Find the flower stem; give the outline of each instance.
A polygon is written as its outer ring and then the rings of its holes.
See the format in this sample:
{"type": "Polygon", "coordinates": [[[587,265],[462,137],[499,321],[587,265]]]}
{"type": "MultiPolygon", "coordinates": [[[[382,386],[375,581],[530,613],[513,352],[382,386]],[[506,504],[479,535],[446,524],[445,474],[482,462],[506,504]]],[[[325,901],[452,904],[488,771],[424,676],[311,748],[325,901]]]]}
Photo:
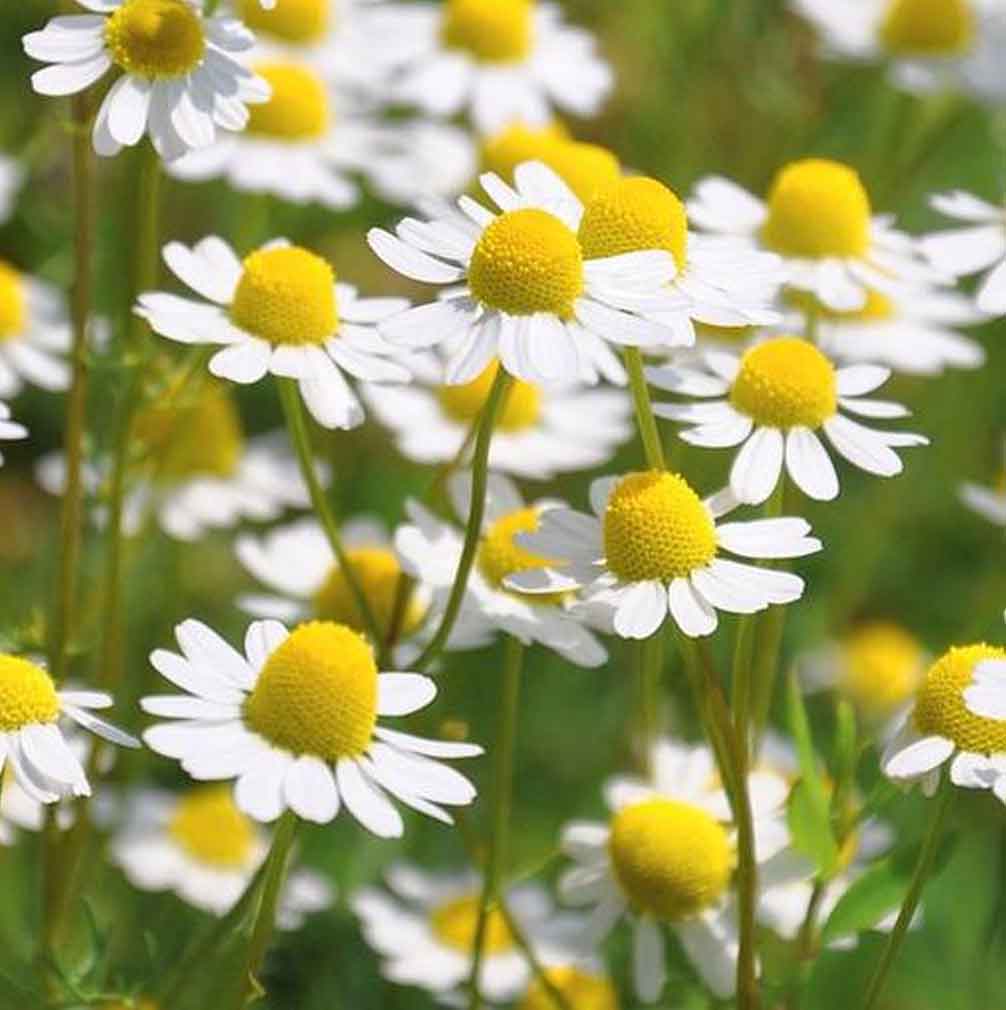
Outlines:
{"type": "Polygon", "coordinates": [[[492,827],[473,948],[470,990],[469,1010],[479,1010],[483,1005],[480,983],[491,908],[499,897],[501,877],[507,856],[507,845],[510,825],[515,744],[523,649],[522,643],[512,635],[505,639],[495,758],[492,827]]]}
{"type": "Polygon", "coordinates": [[[938,850],[946,820],[955,795],[954,787],[948,780],[944,780],[941,795],[924,841],[907,894],[894,927],[888,936],[882,955],[868,988],[862,1006],[863,1010],[873,1010],[881,995],[893,963],[902,946],[920,901],[922,893],[931,873],[938,850]]]}
{"type": "Polygon", "coordinates": [[[323,528],[341,570],[345,574],[348,585],[361,615],[364,626],[375,647],[379,648],[382,638],[382,631],[374,615],[354,567],[347,556],[337,522],[316,471],[309,433],[296,381],[291,379],[277,378],[279,394],[290,438],[297,457],[302,475],[307,485],[315,512],[323,528]]]}
{"type": "Polygon", "coordinates": [[[419,658],[410,667],[417,672],[425,669],[438,656],[448,639],[458,615],[476,554],[484,516],[488,474],[488,456],[495,424],[512,381],[511,377],[501,368],[497,373],[479,419],[472,468],[471,504],[463,548],[449,596],[441,621],[433,637],[419,658]]]}
{"type": "Polygon", "coordinates": [[[652,775],[652,758],[660,730],[659,706],[660,694],[660,681],[664,663],[664,646],[662,628],[653,635],[639,643],[637,652],[639,668],[640,744],[640,762],[646,776],[652,775]]]}
{"type": "Polygon", "coordinates": [[[634,347],[627,347],[624,352],[624,360],[628,374],[638,427],[648,466],[654,470],[662,470],[666,469],[663,448],[654,413],[644,372],[641,351],[634,347]]]}

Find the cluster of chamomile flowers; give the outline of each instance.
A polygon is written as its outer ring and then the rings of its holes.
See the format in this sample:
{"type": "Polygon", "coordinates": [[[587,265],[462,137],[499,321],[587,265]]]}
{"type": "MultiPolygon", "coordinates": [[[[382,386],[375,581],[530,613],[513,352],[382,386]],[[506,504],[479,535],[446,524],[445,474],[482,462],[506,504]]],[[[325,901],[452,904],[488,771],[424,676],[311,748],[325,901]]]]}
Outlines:
{"type": "MultiPolygon", "coordinates": [[[[368,192],[410,210],[392,229],[372,228],[368,248],[395,273],[430,290],[427,301],[363,296],[314,251],[278,237],[242,256],[221,236],[164,244],[162,262],[186,292],[143,291],[133,311],[162,339],[206,351],[207,368],[185,385],[168,380],[139,410],[132,431],[140,448],[125,503],[124,531],[136,536],[151,520],[183,542],[311,506],[312,493],[281,432],[247,437],[231,388],[271,379],[325,430],[348,430],[377,419],[407,459],[445,467],[448,514],[415,499],[393,532],[368,515],[341,524],[341,552],[315,516],[234,537],[234,556],[256,585],[237,602],[251,620],[239,647],[196,619],[176,627],[176,649],[156,649],[150,664],[177,692],[143,697],[146,746],[179,764],[194,784],[178,795],[142,788],[125,799],[109,855],[137,888],[170,891],[217,915],[232,908],[267,857],[265,827],[287,814],[322,825],[344,812],[380,839],[404,834],[403,807],[446,824],[476,797],[474,785],[446,761],[479,757],[476,743],[418,736],[388,723],[427,709],[438,689],[419,661],[444,626],[446,653],[481,648],[503,635],[548,648],[579,667],[606,663],[606,636],[645,641],[668,627],[693,640],[714,634],[722,613],[748,615],[799,601],[806,583],[783,564],[823,550],[805,519],[781,514],[785,485],[818,502],[839,497],[841,464],[885,478],[902,472],[901,450],[928,440],[897,425],[907,408],[874,395],[894,373],[928,376],[984,363],[982,344],[960,330],[1006,314],[1006,213],[964,192],[933,197],[934,206],[966,227],[914,238],[874,211],[865,185],[851,166],[815,158],[783,165],[762,198],[721,177],[704,178],[685,201],[659,180],[628,172],[609,150],[575,141],[556,116],[596,113],[613,82],[588,33],[566,23],[556,6],[531,0],[461,0],[403,5],[362,0],[234,0],[208,15],[196,0],[77,0],[88,13],[58,17],[24,39],[39,94],[71,95],[111,78],[93,123],[94,151],[107,158],[148,139],[169,176],[183,184],[222,177],[235,191],[347,211],[368,192]],[[700,488],[661,465],[596,479],[586,512],[554,499],[527,499],[517,482],[604,467],[633,433],[630,387],[667,393],[652,409],[694,447],[733,451],[727,487],[700,488]],[[489,438],[485,487],[462,461],[477,429],[489,438]],[[468,548],[466,522],[481,512],[472,567],[457,597],[468,548]],[[984,273],[975,298],[956,290],[958,276],[984,273]]],[[[576,1007],[617,1010],[618,998],[599,945],[622,919],[631,923],[635,994],[656,1002],[667,984],[666,940],[672,935],[711,994],[730,998],[736,979],[738,826],[709,748],[668,739],[655,744],[646,777],[614,776],[603,788],[609,817],[563,829],[562,912],[542,885],[513,885],[479,928],[481,877],[473,870],[434,874],[403,863],[350,901],[389,981],[424,987],[449,1002],[467,985],[478,932],[484,954],[478,986],[489,1001],[548,1008],[557,989],[576,1007]],[[536,978],[524,946],[546,967],[536,978]]],[[[1006,651],[982,644],[951,650],[934,663],[902,628],[868,625],[800,662],[806,688],[838,688],[876,726],[887,776],[935,791],[945,763],[956,786],[1006,791],[1006,651]]],[[[42,807],[89,794],[86,731],[131,748],[140,742],[93,714],[113,703],[107,693],[58,687],[36,657],[0,656],[0,758],[7,769],[0,822],[38,831],[42,807]]],[[[947,1],[944,54],[903,3],[880,4],[862,24],[807,0],[794,5],[829,30],[828,48],[863,58],[896,53],[899,81],[949,74],[986,94],[999,67],[966,44],[988,35],[976,21],[995,5],[947,1]]],[[[766,741],[749,776],[757,864],[771,871],[759,897],[759,920],[788,940],[797,934],[814,896],[813,869],[794,850],[785,808],[799,771],[787,743],[766,741]]],[[[70,329],[60,296],[40,281],[0,262],[0,395],[13,398],[26,383],[57,393],[68,389],[70,329]]],[[[335,899],[323,877],[298,870],[283,889],[279,924],[291,927],[335,899]]],[[[823,900],[830,908],[890,839],[884,824],[865,824],[823,900]]],[[[95,454],[83,470],[98,524],[111,461],[95,454]]],[[[39,483],[61,494],[67,468],[59,455],[38,461],[39,483]]],[[[21,174],[0,164],[0,212],[21,174]]],[[[0,439],[28,436],[0,403],[0,439]]]]}

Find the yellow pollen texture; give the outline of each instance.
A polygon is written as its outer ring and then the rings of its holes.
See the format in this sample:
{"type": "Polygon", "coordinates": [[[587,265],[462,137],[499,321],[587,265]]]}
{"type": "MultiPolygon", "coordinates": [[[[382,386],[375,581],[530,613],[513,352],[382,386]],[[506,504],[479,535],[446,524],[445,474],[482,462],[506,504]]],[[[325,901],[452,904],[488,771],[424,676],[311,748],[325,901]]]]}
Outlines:
{"type": "Polygon", "coordinates": [[[298,626],[269,657],[252,692],[246,700],[244,714],[247,725],[276,746],[296,754],[310,754],[331,761],[361,755],[369,746],[376,721],[377,697],[377,671],[372,649],[361,635],[346,626],[327,621],[315,621],[298,626]]]}
{"type": "Polygon", "coordinates": [[[24,659],[9,655],[0,655],[0,732],[14,732],[27,725],[51,723],[56,721],[60,712],[59,702],[52,679],[44,669],[24,659]]]}
{"type": "Polygon", "coordinates": [[[109,16],[104,27],[105,42],[112,60],[127,73],[148,78],[174,77],[186,74],[199,64],[205,53],[205,39],[201,18],[192,5],[184,0],[128,0],[109,16]]]}
{"type": "Polygon", "coordinates": [[[860,256],[867,251],[870,242],[871,212],[869,197],[857,173],[846,165],[822,159],[807,159],[792,163],[781,170],[773,182],[768,199],[768,216],[763,226],[762,238],[768,247],[787,255],[808,258],[860,256]]]}
{"type": "MultiPolygon", "coordinates": [[[[361,546],[347,550],[347,558],[361,587],[377,624],[383,628],[389,627],[393,613],[401,572],[399,563],[394,553],[386,547],[361,546]]],[[[342,569],[336,566],[329,573],[324,583],[315,595],[314,608],[318,618],[343,624],[359,632],[365,631],[365,622],[342,569]]],[[[415,630],[421,622],[425,613],[423,605],[413,590],[406,605],[402,631],[407,634],[415,630]]]]}
{"type": "MultiPolygon", "coordinates": [[[[525,549],[515,542],[514,537],[520,533],[534,532],[539,527],[539,513],[535,507],[527,507],[499,518],[489,527],[480,544],[478,555],[479,569],[489,584],[498,589],[504,589],[503,580],[508,576],[531,569],[546,567],[552,563],[552,559],[537,555],[525,549]]],[[[562,594],[529,594],[513,593],[530,602],[553,603],[562,599],[562,594]]]]}
{"type": "MultiPolygon", "coordinates": [[[[572,966],[547,967],[544,972],[552,986],[562,994],[570,1008],[577,1010],[619,1010],[619,1002],[616,990],[610,981],[572,966]]],[[[535,979],[529,987],[523,999],[517,1006],[517,1010],[553,1010],[555,1003],[553,995],[541,980],[535,979]]]]}
{"type": "Polygon", "coordinates": [[[300,44],[315,42],[321,39],[329,29],[331,0],[277,0],[276,6],[270,10],[264,9],[259,0],[240,0],[241,18],[250,28],[289,42],[300,44]]]}
{"type": "Polygon", "coordinates": [[[730,392],[730,401],[737,410],[749,416],[760,425],[785,429],[796,427],[818,428],[837,411],[837,387],[835,369],[829,360],[810,342],[796,337],[778,337],[752,347],[742,357],[739,371],[730,392]]]}
{"type": "Polygon", "coordinates": [[[579,229],[579,237],[586,259],[604,258],[637,251],[663,250],[672,253],[679,270],[685,267],[687,256],[688,226],[686,210],[680,199],[665,185],[654,179],[642,177],[630,177],[613,183],[597,192],[586,206],[579,229]]]}
{"type": "Polygon", "coordinates": [[[967,49],[975,34],[975,18],[970,0],[891,0],[886,14],[880,26],[879,35],[882,44],[890,51],[899,54],[937,57],[952,55],[967,49]]]}
{"type": "Polygon", "coordinates": [[[583,289],[583,257],[575,234],[555,216],[538,209],[522,209],[502,214],[486,227],[474,250],[469,268],[469,285],[474,297],[488,307],[516,317],[545,312],[567,318],[583,289]]]}
{"type": "Polygon", "coordinates": [[[991,659],[1006,660],[1006,650],[984,644],[952,648],[931,666],[917,695],[913,719],[920,732],[944,737],[953,741],[959,749],[973,753],[988,754],[1006,752],[1006,722],[984,718],[974,714],[966,707],[962,692],[972,683],[975,666],[982,661],[991,659]]]}
{"type": "Polygon", "coordinates": [[[625,807],[612,821],[609,848],[616,879],[635,908],[662,920],[677,921],[694,916],[716,902],[728,888],[735,860],[734,852],[724,828],[703,809],[681,802],[658,798],[625,807]]]}
{"type": "MultiPolygon", "coordinates": [[[[434,910],[431,917],[431,927],[434,934],[444,945],[454,950],[467,954],[474,950],[480,902],[476,895],[456,898],[434,910]]],[[[488,916],[484,944],[485,953],[492,955],[506,952],[514,948],[514,938],[501,912],[496,909],[491,909],[488,916]]]]}
{"type": "Polygon", "coordinates": [[[28,312],[24,285],[20,272],[5,262],[0,261],[0,342],[20,335],[26,325],[28,312]]]}
{"type": "Polygon", "coordinates": [[[855,628],[844,640],[841,647],[843,668],[838,687],[862,710],[871,716],[882,717],[889,715],[910,699],[918,688],[924,674],[924,652],[919,642],[901,627],[887,622],[870,622],[855,628]]]}
{"type": "Polygon", "coordinates": [[[339,323],[334,285],[336,276],[328,263],[315,254],[296,246],[262,248],[247,257],[232,305],[232,319],[236,325],[274,345],[287,344],[300,346],[321,344],[336,334],[339,323]]]}
{"type": "MultiPolygon", "coordinates": [[[[467,426],[480,415],[489,394],[499,368],[498,362],[493,362],[477,378],[466,384],[440,387],[437,396],[444,413],[453,420],[461,422],[467,426]]],[[[513,380],[496,425],[497,430],[512,432],[522,431],[535,426],[541,417],[541,394],[537,387],[521,380],[513,380]]]]}
{"type": "Polygon", "coordinates": [[[271,85],[272,95],[268,102],[249,106],[250,117],[247,129],[250,133],[285,141],[315,140],[324,135],[329,125],[329,104],[325,85],[317,74],[306,67],[293,64],[259,64],[253,69],[271,85]]]}
{"type": "Polygon", "coordinates": [[[532,0],[446,0],[441,29],[441,40],[446,47],[465,51],[481,63],[515,63],[523,61],[531,51],[534,29],[532,0]]]}
{"type": "Polygon", "coordinates": [[[167,828],[171,839],[193,860],[218,870],[237,870],[244,867],[253,853],[255,840],[255,830],[250,819],[239,810],[235,804],[230,786],[212,785],[192,790],[178,801],[167,828]]]}
{"type": "Polygon", "coordinates": [[[691,572],[708,564],[716,556],[716,533],[713,518],[693,489],[680,475],[660,471],[648,471],[626,475],[612,492],[603,517],[604,542],[608,568],[621,580],[627,582],[658,580],[666,581],[688,576],[691,572]]]}

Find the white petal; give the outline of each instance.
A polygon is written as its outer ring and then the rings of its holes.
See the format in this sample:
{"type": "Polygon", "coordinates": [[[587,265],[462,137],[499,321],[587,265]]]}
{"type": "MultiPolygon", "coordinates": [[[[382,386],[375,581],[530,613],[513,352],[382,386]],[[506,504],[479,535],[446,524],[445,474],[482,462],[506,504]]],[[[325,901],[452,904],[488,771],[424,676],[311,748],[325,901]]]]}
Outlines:
{"type": "Polygon", "coordinates": [[[668,605],[673,618],[683,633],[692,638],[709,636],[714,633],[718,624],[718,620],[715,610],[696,591],[686,578],[678,578],[671,582],[667,590],[668,605]]]}
{"type": "Polygon", "coordinates": [[[342,759],[337,763],[336,772],[339,790],[346,807],[363,826],[379,837],[386,838],[402,837],[404,827],[401,817],[388,800],[372,785],[368,782],[355,762],[350,759],[342,759]]]}
{"type": "Polygon", "coordinates": [[[800,427],[789,430],[786,437],[785,452],[786,468],[793,480],[802,491],[815,500],[828,501],[835,499],[839,493],[838,477],[833,463],[817,435],[808,428],[800,427]]]}
{"type": "Polygon", "coordinates": [[[778,429],[762,427],[756,429],[738,453],[731,468],[730,485],[739,500],[746,504],[757,505],[767,500],[776,486],[781,475],[784,453],[784,441],[782,433],[778,429]]]}
{"type": "Polygon", "coordinates": [[[653,1003],[659,999],[667,980],[667,974],[663,938],[658,925],[646,916],[640,916],[636,922],[634,930],[633,953],[633,974],[636,993],[644,1003],[653,1003]]]}
{"type": "Polygon", "coordinates": [[[284,797],[290,809],[303,819],[321,824],[330,823],[336,816],[339,809],[339,797],[331,769],[319,758],[309,755],[302,755],[287,768],[283,784],[284,797]]]}
{"type": "Polygon", "coordinates": [[[381,673],[378,678],[378,704],[377,711],[379,716],[401,716],[408,715],[425,707],[436,697],[437,689],[434,681],[427,677],[413,673],[381,673]]]}
{"type": "Polygon", "coordinates": [[[641,639],[648,638],[659,629],[667,613],[667,599],[663,584],[658,580],[634,583],[622,590],[618,597],[614,618],[614,629],[622,638],[641,639]]]}

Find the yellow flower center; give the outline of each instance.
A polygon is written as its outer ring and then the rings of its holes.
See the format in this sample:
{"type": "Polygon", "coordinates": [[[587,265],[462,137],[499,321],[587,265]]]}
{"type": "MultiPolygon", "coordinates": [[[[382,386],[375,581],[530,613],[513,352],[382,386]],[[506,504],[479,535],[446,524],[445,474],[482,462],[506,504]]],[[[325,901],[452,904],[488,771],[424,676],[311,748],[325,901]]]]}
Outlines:
{"type": "Polygon", "coordinates": [[[951,740],[962,750],[981,754],[1006,753],[1006,722],[977,716],[966,707],[962,692],[971,684],[975,667],[979,662],[990,659],[1003,660],[1006,656],[1006,650],[984,644],[952,648],[930,668],[916,698],[914,719],[919,731],[925,734],[939,735],[951,740]]]}
{"type": "Polygon", "coordinates": [[[5,262],[0,261],[0,342],[18,336],[23,332],[27,320],[27,301],[21,273],[5,262]]]}
{"type": "Polygon", "coordinates": [[[441,39],[446,47],[465,51],[481,63],[514,63],[523,61],[530,53],[533,41],[533,0],[446,0],[441,29],[441,39]]]}
{"type": "MultiPolygon", "coordinates": [[[[388,628],[392,618],[401,572],[399,563],[394,553],[385,547],[357,547],[347,551],[347,556],[376,621],[380,628],[388,628]]],[[[356,631],[365,631],[365,624],[361,613],[343,570],[337,566],[332,568],[324,583],[315,595],[314,610],[319,619],[346,625],[356,631]]],[[[407,634],[415,630],[425,616],[425,608],[413,591],[406,605],[402,631],[407,634]]]]}
{"type": "Polygon", "coordinates": [[[288,246],[261,249],[248,256],[232,304],[232,319],[236,325],[274,345],[287,344],[300,346],[321,344],[336,334],[339,322],[334,286],[335,275],[329,264],[320,257],[300,247],[288,246]]]}
{"type": "Polygon", "coordinates": [[[859,322],[873,322],[891,319],[896,312],[892,300],[880,292],[871,289],[867,293],[866,302],[861,308],[850,310],[837,310],[822,303],[810,293],[796,290],[787,291],[784,296],[785,301],[806,315],[812,315],[832,321],[859,322]]]}
{"type": "Polygon", "coordinates": [[[587,202],[601,189],[611,185],[620,178],[621,170],[617,156],[602,146],[572,141],[560,126],[554,125],[538,129],[518,124],[508,127],[485,142],[482,154],[483,169],[497,174],[511,182],[516,166],[528,161],[541,161],[557,173],[583,202],[587,202]]]}
{"type": "Polygon", "coordinates": [[[506,589],[502,583],[506,577],[527,570],[544,567],[553,563],[552,559],[537,555],[516,544],[513,538],[519,533],[533,532],[539,528],[539,511],[534,507],[526,507],[499,518],[491,525],[481,541],[478,554],[479,569],[489,584],[496,588],[513,594],[532,603],[557,603],[563,599],[563,594],[525,594],[506,589]]]}
{"type": "Polygon", "coordinates": [[[27,725],[56,722],[59,714],[60,706],[53,681],[46,671],[30,661],[10,655],[0,655],[0,732],[14,732],[27,725]]]}
{"type": "MultiPolygon", "coordinates": [[[[156,403],[138,412],[132,434],[155,468],[157,476],[173,482],[198,475],[229,477],[236,472],[244,450],[243,431],[239,413],[230,395],[220,385],[207,383],[194,401],[176,406],[160,406],[156,403]]],[[[168,390],[167,397],[172,398],[176,391],[168,390]]]]}
{"type": "Polygon", "coordinates": [[[263,9],[259,0],[241,0],[240,7],[242,19],[250,28],[292,43],[299,44],[314,42],[322,38],[329,31],[330,15],[330,0],[279,0],[271,11],[263,9]]]}
{"type": "Polygon", "coordinates": [[[681,802],[657,798],[628,806],[617,814],[612,822],[609,848],[616,879],[636,909],[662,920],[677,921],[693,916],[715,903],[727,889],[735,860],[734,852],[724,828],[703,809],[681,802]]]}
{"type": "Polygon", "coordinates": [[[169,836],[192,860],[220,870],[239,869],[245,866],[253,852],[255,841],[255,830],[250,819],[236,807],[230,786],[213,785],[194,789],[179,800],[167,827],[169,836]]]}
{"type": "Polygon", "coordinates": [[[739,372],[730,391],[730,401],[737,410],[749,416],[760,425],[785,429],[804,426],[816,429],[836,413],[837,405],[837,386],[834,366],[812,343],[796,337],[778,337],[752,347],[742,357],[739,372]]]}
{"type": "Polygon", "coordinates": [[[195,8],[185,0],[128,0],[109,16],[104,27],[105,42],[112,60],[126,73],[148,78],[175,77],[185,75],[199,64],[205,53],[205,39],[201,17],[195,8]]]}
{"type": "Polygon", "coordinates": [[[612,493],[603,516],[604,542],[608,568],[624,582],[656,580],[668,581],[685,576],[709,563],[716,556],[716,535],[713,517],[690,485],[680,475],[658,471],[632,473],[622,479],[612,493]]]}
{"type": "Polygon", "coordinates": [[[866,252],[870,244],[871,209],[868,195],[857,173],[846,165],[822,159],[806,159],[789,164],[778,173],[771,187],[768,199],[768,216],[762,228],[762,238],[770,248],[787,255],[810,258],[859,256],[866,252]]]}
{"type": "Polygon", "coordinates": [[[585,258],[594,259],[653,249],[665,250],[673,255],[679,270],[685,266],[687,257],[688,227],[686,210],[680,199],[667,187],[655,179],[640,177],[620,179],[597,192],[586,206],[578,232],[585,258]]]}
{"type": "Polygon", "coordinates": [[[924,674],[924,652],[917,640],[897,625],[886,622],[871,622],[854,629],[842,644],[843,667],[839,689],[867,714],[879,717],[888,716],[914,694],[924,674]]]}
{"type": "MultiPolygon", "coordinates": [[[[472,953],[476,936],[480,902],[479,897],[473,895],[455,899],[434,910],[431,916],[431,927],[434,934],[444,945],[454,950],[467,954],[472,953]]],[[[514,947],[515,941],[503,915],[498,909],[492,908],[488,914],[484,945],[485,952],[491,955],[505,953],[514,947]]]]}
{"type": "MultiPolygon", "coordinates": [[[[452,419],[468,425],[480,415],[487,399],[499,368],[498,362],[493,362],[477,378],[466,384],[440,387],[436,395],[445,414],[452,419]]],[[[541,417],[541,394],[537,387],[521,380],[513,380],[496,424],[496,429],[512,432],[521,431],[535,426],[541,417]]]]}
{"type": "Polygon", "coordinates": [[[474,250],[469,268],[469,285],[474,297],[486,306],[514,316],[548,313],[567,318],[584,287],[582,253],[575,234],[556,217],[540,209],[522,209],[504,213],[485,228],[474,250]]]}
{"type": "MultiPolygon", "coordinates": [[[[544,969],[544,974],[555,989],[564,996],[568,1005],[576,1010],[619,1010],[620,1006],[616,990],[610,981],[573,966],[557,966],[544,969]]],[[[518,1010],[553,1010],[556,1004],[553,995],[540,979],[534,979],[518,1006],[518,1010]]]]}
{"type": "Polygon", "coordinates": [[[879,30],[880,41],[890,51],[898,55],[949,56],[966,50],[975,35],[975,17],[969,0],[891,0],[879,30]]]}
{"type": "Polygon", "coordinates": [[[275,745],[296,754],[311,754],[331,761],[361,755],[369,746],[376,721],[377,693],[377,670],[371,647],[361,635],[346,626],[324,621],[315,621],[299,625],[269,657],[252,692],[246,700],[244,714],[248,726],[275,745]]]}
{"type": "Polygon", "coordinates": [[[314,140],[324,135],[329,127],[329,101],[324,83],[316,73],[307,67],[285,63],[274,63],[255,66],[255,71],[268,82],[273,91],[268,102],[249,106],[250,119],[247,128],[250,133],[287,141],[314,140]]]}

